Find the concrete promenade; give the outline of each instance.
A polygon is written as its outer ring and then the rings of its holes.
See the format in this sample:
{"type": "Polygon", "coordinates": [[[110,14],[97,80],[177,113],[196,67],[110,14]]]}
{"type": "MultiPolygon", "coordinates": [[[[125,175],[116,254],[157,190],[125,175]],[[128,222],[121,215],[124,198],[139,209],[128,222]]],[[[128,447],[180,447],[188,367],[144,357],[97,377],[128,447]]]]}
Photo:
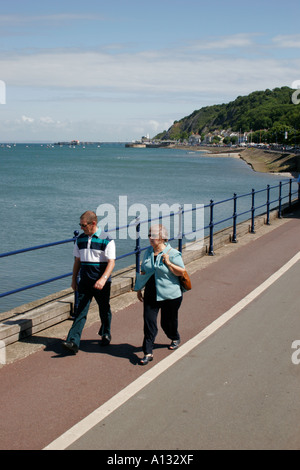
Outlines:
{"type": "Polygon", "coordinates": [[[299,284],[300,220],[298,211],[290,215],[241,238],[237,244],[229,244],[216,251],[214,257],[207,256],[189,264],[193,287],[192,291],[185,293],[180,315],[181,348],[172,353],[166,348],[169,343],[160,329],[154,354],[154,361],[146,367],[138,366],[143,335],[142,306],[136,299],[135,292],[122,295],[123,306],[117,306],[118,298],[113,303],[112,345],[100,349],[97,333],[99,322],[93,317],[84,330],[80,351],[76,356],[67,356],[60,345],[70,326],[70,320],[7,347],[9,363],[0,367],[0,449],[107,449],[111,450],[156,449],[300,449],[300,416],[299,383],[300,366],[297,362],[297,351],[291,347],[295,340],[300,340],[300,307],[299,284]]]}

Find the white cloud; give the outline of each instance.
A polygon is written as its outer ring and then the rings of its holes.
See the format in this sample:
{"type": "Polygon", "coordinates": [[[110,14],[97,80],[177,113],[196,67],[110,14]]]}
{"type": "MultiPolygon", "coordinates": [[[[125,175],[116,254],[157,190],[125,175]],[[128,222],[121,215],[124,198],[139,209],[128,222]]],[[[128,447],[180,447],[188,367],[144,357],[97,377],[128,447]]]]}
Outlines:
{"type": "Polygon", "coordinates": [[[242,34],[230,34],[225,37],[194,42],[179,48],[128,53],[119,51],[110,54],[108,44],[106,50],[53,49],[49,50],[16,51],[9,54],[0,53],[1,80],[5,81],[7,90],[6,123],[1,122],[1,126],[5,125],[7,134],[26,135],[29,129],[42,139],[48,136],[50,140],[69,139],[94,140],[129,140],[148,134],[153,135],[170,127],[175,119],[179,119],[200,107],[229,101],[253,91],[292,84],[299,76],[294,73],[300,69],[300,60],[296,55],[292,58],[265,56],[266,49],[280,51],[286,44],[293,52],[300,35],[277,36],[263,45],[257,43],[256,38],[262,35],[246,33],[242,34]]]}
{"type": "Polygon", "coordinates": [[[47,124],[51,124],[55,123],[54,119],[48,116],[44,117],[40,117],[40,119],[39,119],[41,123],[47,124]]]}
{"type": "Polygon", "coordinates": [[[28,123],[30,124],[34,122],[34,118],[32,118],[24,115],[21,117],[21,121],[24,123],[28,123]]]}
{"type": "Polygon", "coordinates": [[[120,93],[146,94],[201,93],[209,93],[223,90],[226,94],[236,88],[237,94],[263,87],[270,87],[288,83],[294,79],[292,75],[299,65],[298,59],[288,61],[276,59],[219,56],[186,54],[177,56],[174,50],[174,54],[156,53],[151,57],[147,54],[140,53],[134,54],[119,54],[111,55],[100,52],[61,52],[53,51],[46,53],[40,53],[26,55],[18,54],[0,57],[0,70],[8,87],[24,87],[67,90],[72,89],[120,93]]]}
{"type": "Polygon", "coordinates": [[[252,47],[252,46],[257,45],[253,39],[261,35],[258,33],[240,33],[236,34],[227,36],[223,36],[216,38],[209,38],[198,41],[194,41],[191,46],[192,49],[197,50],[224,50],[224,49],[252,47]]]}
{"type": "Polygon", "coordinates": [[[144,126],[148,129],[147,133],[149,133],[152,135],[154,135],[164,130],[167,130],[173,124],[173,120],[165,121],[166,122],[161,122],[154,120],[149,120],[146,124],[146,126],[144,126]]]}
{"type": "Polygon", "coordinates": [[[293,35],[279,35],[273,38],[273,42],[277,47],[282,48],[300,48],[300,34],[297,34],[293,35]]]}

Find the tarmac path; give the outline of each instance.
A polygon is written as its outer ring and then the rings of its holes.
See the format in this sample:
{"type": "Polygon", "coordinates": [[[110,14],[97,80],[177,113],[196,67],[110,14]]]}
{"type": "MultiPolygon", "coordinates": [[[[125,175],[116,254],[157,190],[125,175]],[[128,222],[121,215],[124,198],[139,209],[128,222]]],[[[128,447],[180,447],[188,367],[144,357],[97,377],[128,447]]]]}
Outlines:
{"type": "MultiPolygon", "coordinates": [[[[243,376],[241,372],[242,358],[236,351],[249,351],[248,362],[253,377],[269,377],[270,368],[263,368],[256,354],[266,344],[266,355],[270,344],[269,361],[262,364],[269,364],[273,357],[275,337],[278,341],[278,362],[283,375],[287,372],[282,363],[282,348],[288,348],[288,373],[285,380],[291,380],[288,389],[292,400],[280,401],[281,417],[286,419],[284,430],[292,425],[287,441],[269,441],[264,445],[288,445],[299,448],[299,406],[294,401],[298,387],[298,367],[291,362],[291,340],[297,340],[299,325],[296,314],[299,309],[297,283],[292,284],[288,272],[261,296],[269,295],[273,306],[282,306],[276,314],[278,320],[282,309],[292,317],[286,317],[289,331],[285,331],[285,323],[273,324],[273,318],[266,314],[260,328],[258,315],[261,310],[269,312],[264,303],[252,312],[251,307],[262,298],[255,299],[232,320],[211,337],[160,375],[159,383],[154,380],[144,392],[150,396],[157,394],[155,410],[150,399],[140,399],[140,394],[126,403],[105,420],[105,431],[95,440],[81,442],[85,448],[113,448],[124,440],[110,441],[107,429],[111,428],[121,440],[122,432],[129,433],[137,423],[133,411],[138,400],[143,401],[142,410],[146,417],[154,413],[160,423],[164,414],[177,417],[178,404],[167,408],[163,399],[169,393],[181,397],[184,390],[189,398],[180,409],[181,420],[172,436],[172,448],[209,448],[211,447],[242,448],[246,441],[238,440],[237,430],[243,428],[244,419],[227,421],[234,404],[241,406],[241,393],[227,393],[225,397],[220,393],[220,383],[231,392],[241,385],[243,376]],[[209,390],[215,404],[211,412],[201,404],[201,398],[209,390]],[[194,440],[195,431],[192,426],[202,426],[201,439],[194,440]],[[194,409],[195,423],[187,420],[194,409]],[[218,442],[211,438],[215,434],[221,436],[218,442]],[[205,427],[204,415],[211,426],[205,427]],[[286,340],[281,344],[281,333],[286,340]],[[285,413],[285,407],[294,412],[285,413]],[[224,373],[229,367],[230,375],[224,373]],[[225,387],[226,380],[231,386],[225,387]]],[[[142,356],[141,347],[143,334],[142,305],[136,302],[113,314],[112,345],[104,348],[99,348],[98,323],[85,328],[78,356],[66,355],[61,346],[61,337],[43,349],[0,369],[0,417],[0,449],[36,450],[43,449],[131,384],[145,376],[162,361],[180,351],[171,352],[166,348],[169,343],[160,329],[153,360],[146,368],[138,366],[138,358],[142,356]]],[[[182,347],[263,283],[296,255],[300,250],[300,219],[294,218],[245,245],[237,246],[233,251],[192,274],[193,290],[185,294],[180,313],[180,328],[182,347]]],[[[248,409],[247,417],[258,411],[263,395],[255,394],[259,381],[247,379],[245,383],[250,393],[242,395],[248,409]]],[[[167,448],[164,439],[158,440],[154,427],[146,442],[141,432],[138,440],[131,438],[124,445],[128,448],[167,448]]],[[[296,263],[290,271],[298,282],[299,270],[296,263]]],[[[254,423],[244,426],[250,437],[254,434],[254,423]]],[[[271,417],[276,403],[274,401],[267,417],[271,417]]],[[[168,434],[168,426],[164,425],[164,436],[168,434]]],[[[270,379],[270,385],[275,386],[277,382],[270,379]]],[[[285,382],[277,383],[282,390],[285,382]]],[[[256,443],[249,438],[249,445],[256,443]]]]}
{"type": "MultiPolygon", "coordinates": [[[[140,456],[138,450],[191,450],[194,459],[194,450],[294,450],[300,448],[300,403],[299,399],[300,357],[300,301],[298,288],[300,273],[300,252],[295,264],[267,289],[240,311],[228,323],[226,319],[206,334],[199,334],[199,344],[183,354],[186,344],[174,354],[180,356],[173,365],[166,364],[164,370],[119,407],[103,418],[68,446],[69,450],[134,450],[135,457],[140,456]],[[288,297],[288,301],[280,294],[284,290],[288,297]]],[[[169,361],[165,359],[159,365],[169,361]]]]}

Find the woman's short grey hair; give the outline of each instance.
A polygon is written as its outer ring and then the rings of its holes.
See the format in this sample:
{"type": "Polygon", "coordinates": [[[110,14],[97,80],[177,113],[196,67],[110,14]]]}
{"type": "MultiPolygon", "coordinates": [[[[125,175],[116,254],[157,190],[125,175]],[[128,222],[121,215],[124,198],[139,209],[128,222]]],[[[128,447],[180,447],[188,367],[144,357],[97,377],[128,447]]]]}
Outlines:
{"type": "Polygon", "coordinates": [[[168,241],[168,232],[166,228],[162,225],[161,224],[157,224],[152,226],[151,225],[149,232],[149,236],[150,234],[152,238],[158,238],[164,241],[168,241]]]}

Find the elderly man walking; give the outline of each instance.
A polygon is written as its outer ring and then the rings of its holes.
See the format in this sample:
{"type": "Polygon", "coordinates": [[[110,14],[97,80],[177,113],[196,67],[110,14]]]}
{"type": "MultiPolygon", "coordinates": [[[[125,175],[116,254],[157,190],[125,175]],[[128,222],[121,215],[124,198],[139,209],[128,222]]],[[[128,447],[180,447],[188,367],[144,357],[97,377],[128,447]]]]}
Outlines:
{"type": "Polygon", "coordinates": [[[78,352],[82,333],[87,317],[90,304],[93,296],[98,304],[101,324],[99,334],[102,338],[101,345],[108,345],[111,340],[111,313],[110,304],[111,274],[114,268],[116,255],[115,242],[107,238],[101,238],[101,229],[97,225],[97,217],[94,211],[87,211],[80,216],[80,226],[83,232],[78,238],[74,246],[74,261],[72,281],[72,286],[73,290],[78,290],[78,307],[75,319],[66,339],[63,343],[64,347],[74,354],[78,352]],[[78,287],[77,285],[77,278],[80,270],[80,279],[78,287]]]}

